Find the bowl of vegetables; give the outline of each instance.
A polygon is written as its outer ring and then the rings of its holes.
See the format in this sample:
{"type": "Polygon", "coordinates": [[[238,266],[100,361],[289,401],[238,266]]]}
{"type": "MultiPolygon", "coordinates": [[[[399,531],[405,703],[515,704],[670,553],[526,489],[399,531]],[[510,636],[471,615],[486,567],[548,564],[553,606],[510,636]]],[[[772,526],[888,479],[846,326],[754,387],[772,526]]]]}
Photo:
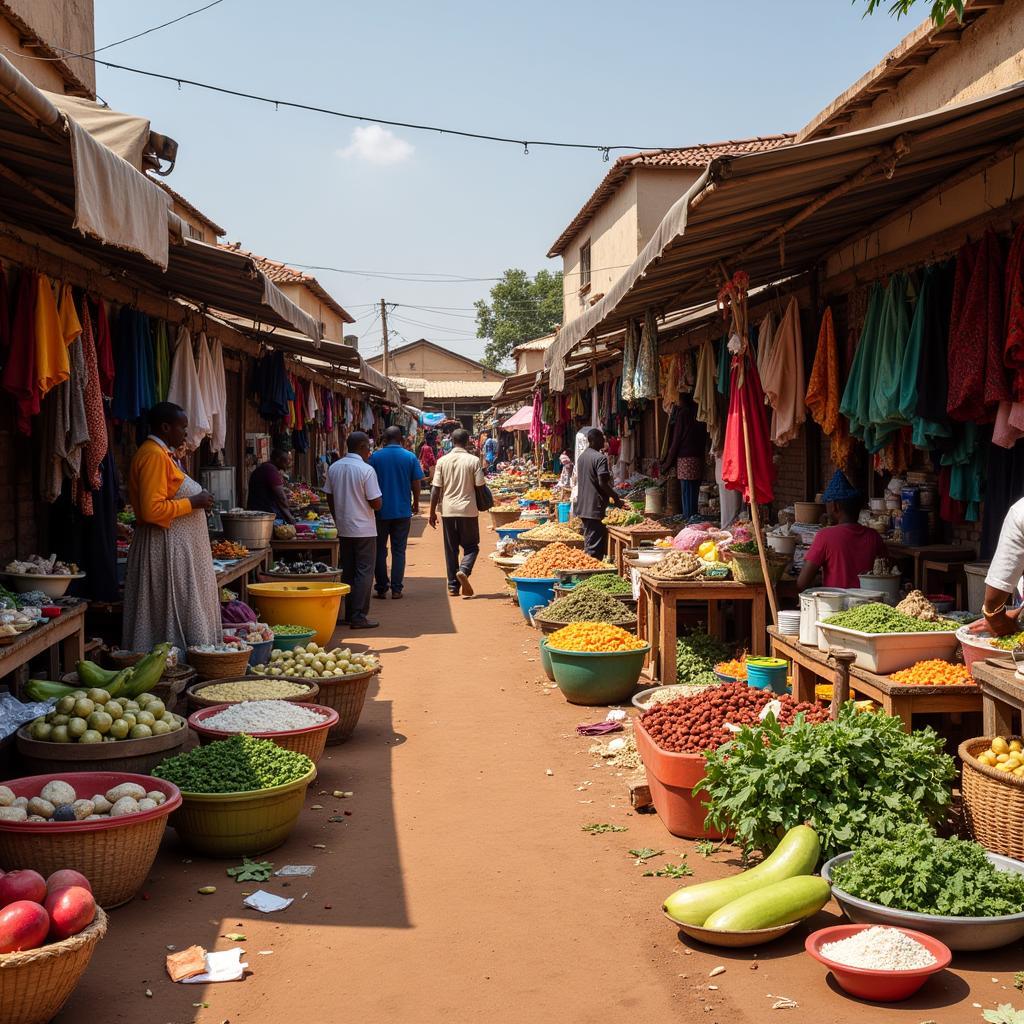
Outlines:
{"type": "Polygon", "coordinates": [[[228,858],[252,856],[272,850],[286,841],[300,814],[308,787],[316,776],[316,766],[307,755],[285,749],[270,740],[244,735],[237,735],[198,747],[163,762],[154,771],[154,776],[174,784],[181,792],[181,804],[169,821],[184,844],[205,856],[228,858]]]}
{"type": "Polygon", "coordinates": [[[956,952],[998,948],[1024,937],[1024,862],[985,851],[979,844],[958,838],[942,839],[923,826],[905,825],[888,838],[876,837],[865,840],[856,850],[835,856],[823,865],[821,875],[831,883],[833,896],[851,921],[860,924],[880,924],[913,929],[939,940],[956,952]]]}
{"type": "Polygon", "coordinates": [[[217,705],[194,712],[188,719],[188,725],[197,735],[202,746],[234,735],[244,734],[268,740],[285,749],[304,754],[317,764],[324,751],[330,728],[338,723],[339,713],[332,708],[313,704],[274,700],[217,705]]]}
{"type": "Polygon", "coordinates": [[[316,630],[304,626],[291,624],[281,624],[272,626],[273,636],[273,650],[291,650],[315,636],[316,630]]]}
{"type": "Polygon", "coordinates": [[[644,661],[651,646],[620,627],[603,623],[577,622],[561,628],[547,636],[547,654],[559,689],[569,703],[590,706],[620,704],[629,700],[635,692],[644,661]]]}
{"type": "Polygon", "coordinates": [[[258,700],[280,700],[311,703],[317,699],[319,688],[315,681],[271,679],[258,675],[251,675],[232,679],[213,680],[196,683],[187,688],[186,695],[190,711],[211,707],[221,704],[258,700]]]}

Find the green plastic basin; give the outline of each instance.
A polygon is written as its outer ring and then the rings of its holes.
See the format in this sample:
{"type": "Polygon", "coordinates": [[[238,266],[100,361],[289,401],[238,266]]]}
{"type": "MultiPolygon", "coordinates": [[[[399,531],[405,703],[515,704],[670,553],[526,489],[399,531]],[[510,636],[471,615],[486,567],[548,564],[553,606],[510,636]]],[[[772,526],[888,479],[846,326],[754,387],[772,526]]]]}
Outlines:
{"type": "Polygon", "coordinates": [[[633,651],[611,652],[568,652],[547,646],[547,655],[551,664],[555,682],[568,702],[579,705],[596,706],[628,703],[635,692],[646,655],[650,649],[650,644],[633,651]]]}
{"type": "Polygon", "coordinates": [[[546,643],[546,639],[543,635],[539,641],[540,659],[542,667],[548,680],[554,682],[555,677],[546,643]]]}

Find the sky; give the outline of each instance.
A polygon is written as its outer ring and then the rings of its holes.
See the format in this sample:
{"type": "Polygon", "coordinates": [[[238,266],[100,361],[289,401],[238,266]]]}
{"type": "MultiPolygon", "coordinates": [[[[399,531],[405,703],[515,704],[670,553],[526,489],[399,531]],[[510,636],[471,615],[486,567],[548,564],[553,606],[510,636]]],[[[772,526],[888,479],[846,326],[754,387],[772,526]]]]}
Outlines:
{"type": "MultiPolygon", "coordinates": [[[[311,112],[288,110],[98,66],[98,93],[114,108],[149,117],[154,129],[179,141],[177,165],[167,181],[251,251],[290,263],[337,268],[311,271],[358,321],[350,327],[367,357],[380,352],[379,300],[399,304],[388,316],[393,346],[422,337],[478,359],[485,343],[475,337],[474,303],[508,267],[558,270],[545,253],[609,169],[599,152],[509,145],[373,124],[372,117],[506,136],[635,148],[670,147],[796,130],[883,57],[925,14],[897,21],[884,10],[866,19],[849,0],[734,0],[614,3],[603,0],[520,0],[516,5],[448,0],[356,3],[345,0],[225,0],[206,12],[96,56],[133,67],[370,117],[362,123],[311,112]],[[427,274],[472,279],[438,281],[427,274]]],[[[96,0],[96,46],[104,45],[203,5],[201,0],[96,0]]]]}

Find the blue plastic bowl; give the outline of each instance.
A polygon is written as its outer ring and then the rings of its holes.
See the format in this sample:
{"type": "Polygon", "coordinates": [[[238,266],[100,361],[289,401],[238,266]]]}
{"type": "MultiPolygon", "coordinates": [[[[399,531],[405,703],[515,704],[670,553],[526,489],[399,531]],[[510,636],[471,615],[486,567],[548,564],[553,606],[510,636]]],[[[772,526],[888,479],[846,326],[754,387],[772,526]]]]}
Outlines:
{"type": "Polygon", "coordinates": [[[545,606],[554,600],[554,586],[558,582],[557,578],[519,578],[509,577],[513,578],[516,586],[519,605],[522,615],[527,622],[531,621],[530,615],[535,608],[545,606]]]}
{"type": "Polygon", "coordinates": [[[255,643],[251,644],[252,649],[248,664],[251,668],[251,666],[267,664],[269,661],[274,642],[272,639],[255,643]]]}
{"type": "Polygon", "coordinates": [[[498,527],[496,531],[499,537],[503,540],[511,539],[516,540],[521,533],[525,532],[533,527],[498,527]]]}

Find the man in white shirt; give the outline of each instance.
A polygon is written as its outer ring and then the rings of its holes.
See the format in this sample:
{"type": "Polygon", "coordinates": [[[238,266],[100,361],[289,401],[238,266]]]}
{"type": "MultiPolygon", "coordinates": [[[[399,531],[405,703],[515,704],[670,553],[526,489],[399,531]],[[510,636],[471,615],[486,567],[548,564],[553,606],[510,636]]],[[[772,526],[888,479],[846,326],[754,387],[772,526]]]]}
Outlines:
{"type": "Polygon", "coordinates": [[[338,529],[342,578],[352,589],[346,599],[344,621],[353,629],[375,628],[380,624],[368,618],[377,545],[377,526],[374,513],[381,508],[382,496],[375,470],[369,464],[370,440],[366,432],[354,431],[347,438],[347,454],[329,467],[324,487],[332,516],[338,529]]]}
{"type": "Polygon", "coordinates": [[[469,579],[479,551],[479,512],[476,497],[476,487],[486,484],[479,457],[468,451],[469,432],[460,428],[451,433],[453,449],[437,461],[432,484],[429,525],[436,530],[438,506],[441,516],[449,595],[471,597],[474,592],[469,579]],[[459,555],[460,546],[462,550],[461,561],[459,555]]]}

